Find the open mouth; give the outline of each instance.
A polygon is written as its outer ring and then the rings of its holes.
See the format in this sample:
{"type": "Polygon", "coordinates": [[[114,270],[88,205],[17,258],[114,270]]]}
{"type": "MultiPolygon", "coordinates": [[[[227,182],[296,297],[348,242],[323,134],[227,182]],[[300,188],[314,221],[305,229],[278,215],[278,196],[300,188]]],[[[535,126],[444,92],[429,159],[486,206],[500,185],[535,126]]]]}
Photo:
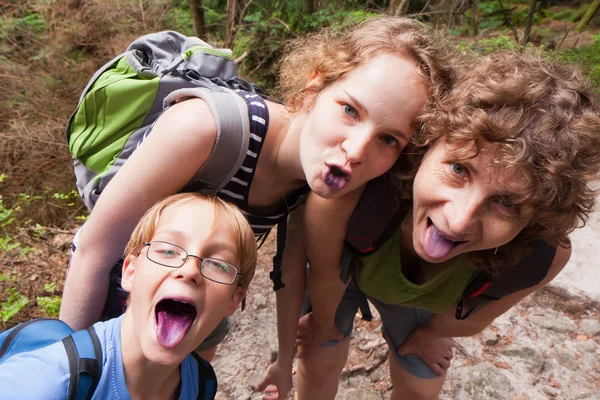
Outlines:
{"type": "Polygon", "coordinates": [[[325,184],[334,189],[338,190],[343,188],[347,183],[350,179],[350,175],[348,171],[345,170],[338,166],[332,165],[333,166],[325,165],[323,172],[323,180],[325,184]]]}
{"type": "Polygon", "coordinates": [[[155,308],[156,324],[156,332],[157,340],[162,347],[169,348],[175,347],[182,341],[197,315],[194,305],[186,301],[173,298],[166,298],[157,303],[155,308]]]}
{"type": "Polygon", "coordinates": [[[434,259],[441,259],[447,257],[454,248],[467,242],[466,240],[455,240],[445,235],[435,226],[429,217],[427,220],[427,226],[424,237],[423,247],[428,256],[434,259]]]}

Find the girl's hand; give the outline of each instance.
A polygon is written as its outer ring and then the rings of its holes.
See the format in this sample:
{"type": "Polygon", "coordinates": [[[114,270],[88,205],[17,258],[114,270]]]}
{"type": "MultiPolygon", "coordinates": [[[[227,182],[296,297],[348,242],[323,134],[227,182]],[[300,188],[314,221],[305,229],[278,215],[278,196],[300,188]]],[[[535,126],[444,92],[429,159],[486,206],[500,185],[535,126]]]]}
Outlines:
{"type": "Polygon", "coordinates": [[[255,388],[255,392],[265,392],[265,395],[261,398],[264,400],[284,400],[293,386],[291,366],[287,367],[283,367],[279,363],[277,359],[268,369],[265,377],[255,388]]]}
{"type": "Polygon", "coordinates": [[[435,334],[425,327],[417,327],[410,335],[397,352],[401,356],[411,353],[416,355],[432,369],[432,371],[439,375],[444,375],[451,364],[453,356],[453,349],[455,342],[453,338],[449,337],[441,337],[435,334]]]}

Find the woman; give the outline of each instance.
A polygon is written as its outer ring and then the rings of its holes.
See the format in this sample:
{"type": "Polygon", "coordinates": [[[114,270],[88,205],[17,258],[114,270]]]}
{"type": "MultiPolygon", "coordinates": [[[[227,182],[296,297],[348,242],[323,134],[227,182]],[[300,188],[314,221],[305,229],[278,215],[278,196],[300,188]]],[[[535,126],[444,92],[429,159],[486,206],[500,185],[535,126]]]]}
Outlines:
{"type": "MultiPolygon", "coordinates": [[[[401,217],[388,239],[375,252],[364,249],[366,256],[352,249],[357,260],[355,274],[348,287],[337,279],[344,240],[356,240],[347,236],[346,227],[366,210],[359,207],[353,216],[360,194],[355,194],[332,200],[309,197],[303,219],[296,217],[284,258],[284,280],[290,290],[291,282],[303,282],[305,259],[310,260],[309,287],[313,312],[303,317],[299,327],[300,358],[297,373],[297,395],[299,399],[334,399],[340,374],[346,360],[354,316],[365,296],[373,303],[382,317],[382,332],[390,349],[390,371],[393,387],[391,398],[429,399],[438,397],[452,356],[452,337],[469,336],[479,332],[523,298],[551,281],[565,266],[571,254],[568,234],[586,220],[595,203],[596,194],[590,183],[598,178],[600,166],[600,110],[592,87],[573,69],[544,61],[530,55],[508,52],[491,55],[477,62],[438,106],[429,108],[422,117],[425,127],[413,140],[416,146],[406,152],[412,173],[399,176],[401,197],[397,209],[401,217]],[[505,276],[517,263],[522,276],[539,267],[544,262],[542,275],[532,284],[480,307],[464,320],[463,296],[469,284],[484,272],[493,277],[505,276]]],[[[291,385],[291,364],[286,363],[294,353],[288,336],[282,339],[278,360],[270,368],[260,389],[271,383],[266,399],[282,398],[291,385]]],[[[302,289],[295,289],[295,301],[289,300],[286,313],[293,314],[300,309],[302,289]]],[[[295,332],[294,326],[279,326],[279,333],[295,332]]]]}
{"type": "MultiPolygon", "coordinates": [[[[393,167],[413,133],[416,119],[426,102],[433,101],[450,86],[453,78],[453,55],[441,41],[427,34],[423,26],[414,21],[398,18],[378,18],[339,33],[326,32],[307,39],[292,49],[282,70],[282,92],[287,100],[287,107],[255,96],[247,100],[249,108],[257,117],[251,147],[241,168],[218,196],[236,203],[245,213],[257,234],[265,233],[298,204],[309,189],[318,196],[329,198],[345,196],[393,167]]],[[[85,328],[100,318],[111,279],[113,287],[119,288],[118,275],[110,272],[121,257],[128,238],[141,215],[157,201],[183,189],[208,158],[215,140],[216,128],[211,111],[203,100],[191,99],[173,105],[158,119],[151,132],[102,192],[78,240],[65,285],[60,318],[76,329],[85,328]]],[[[222,328],[202,346],[203,357],[210,360],[216,345],[227,331],[222,328]]],[[[103,314],[102,318],[115,317],[114,313],[103,314]]],[[[123,291],[110,291],[109,298],[123,291]]]]}

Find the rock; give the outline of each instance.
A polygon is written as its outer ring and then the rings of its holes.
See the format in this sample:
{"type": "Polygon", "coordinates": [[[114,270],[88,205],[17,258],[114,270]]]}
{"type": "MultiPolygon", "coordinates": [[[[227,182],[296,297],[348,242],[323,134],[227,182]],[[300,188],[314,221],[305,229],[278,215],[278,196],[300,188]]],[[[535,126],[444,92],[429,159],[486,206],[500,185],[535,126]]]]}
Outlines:
{"type": "Polygon", "coordinates": [[[351,389],[346,392],[344,399],[347,400],[380,400],[381,398],[378,392],[359,389],[351,389]]]}
{"type": "Polygon", "coordinates": [[[249,361],[244,363],[244,366],[246,370],[251,371],[255,369],[256,367],[255,363],[249,361]]]}
{"type": "Polygon", "coordinates": [[[529,318],[530,321],[544,328],[557,332],[562,333],[566,333],[573,332],[577,330],[577,326],[571,319],[564,315],[556,312],[550,312],[545,315],[531,315],[529,318]]]}
{"type": "Polygon", "coordinates": [[[247,374],[246,383],[250,388],[254,389],[255,386],[262,381],[263,377],[263,375],[255,371],[252,371],[247,374]]]}
{"type": "Polygon", "coordinates": [[[215,397],[214,400],[227,400],[230,398],[227,395],[221,392],[218,392],[215,397]]]}
{"type": "Polygon", "coordinates": [[[529,365],[529,371],[536,374],[542,371],[544,367],[544,361],[539,352],[539,350],[527,345],[515,344],[510,347],[503,349],[501,353],[509,357],[517,357],[523,359],[527,361],[529,365]]]}
{"type": "Polygon", "coordinates": [[[575,372],[579,367],[579,362],[574,355],[572,351],[564,349],[559,349],[556,353],[555,358],[558,363],[563,366],[575,372]]]}
{"type": "Polygon", "coordinates": [[[464,385],[464,390],[470,395],[463,398],[476,399],[503,400],[512,400],[514,395],[514,389],[509,380],[502,371],[496,368],[491,364],[487,362],[473,366],[468,372],[468,377],[464,385]]]}
{"type": "Polygon", "coordinates": [[[558,394],[558,390],[550,386],[546,386],[543,388],[543,392],[547,395],[551,397],[557,397],[558,394]]]}
{"type": "Polygon", "coordinates": [[[372,382],[377,382],[379,381],[385,377],[385,373],[382,371],[378,369],[378,370],[373,371],[369,376],[372,382]]]}
{"type": "Polygon", "coordinates": [[[253,300],[253,306],[254,310],[258,310],[263,309],[265,308],[267,304],[267,300],[265,296],[259,293],[259,294],[254,295],[253,300]]]}
{"type": "Polygon", "coordinates": [[[484,343],[489,346],[492,346],[498,343],[499,339],[499,337],[497,333],[491,329],[487,328],[482,332],[484,343]]]}
{"type": "Polygon", "coordinates": [[[584,352],[591,353],[596,352],[597,346],[596,342],[593,340],[589,339],[576,344],[576,348],[578,352],[579,352],[586,353],[584,352]]]}
{"type": "Polygon", "coordinates": [[[594,319],[585,319],[581,321],[579,325],[580,329],[584,331],[588,336],[592,337],[600,335],[600,322],[594,319]]]}

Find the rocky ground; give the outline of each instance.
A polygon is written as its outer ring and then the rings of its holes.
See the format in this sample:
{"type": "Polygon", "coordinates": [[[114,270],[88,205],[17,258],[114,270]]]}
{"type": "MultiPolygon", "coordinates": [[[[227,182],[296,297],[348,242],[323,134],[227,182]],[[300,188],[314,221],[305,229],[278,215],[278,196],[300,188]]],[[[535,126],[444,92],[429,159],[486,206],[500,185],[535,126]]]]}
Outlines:
{"type": "MultiPolygon", "coordinates": [[[[561,275],[548,287],[530,296],[497,320],[483,332],[473,337],[458,339],[453,362],[440,399],[495,399],[499,400],[578,399],[584,400],[600,399],[600,252],[596,249],[600,241],[600,213],[596,213],[585,228],[580,229],[573,234],[573,257],[561,275]]],[[[257,273],[249,294],[247,311],[236,313],[232,319],[232,332],[221,346],[214,364],[220,383],[218,399],[259,399],[261,395],[254,393],[252,386],[259,382],[277,350],[275,313],[275,299],[268,276],[270,261],[274,253],[274,245],[270,240],[261,251],[257,273]]],[[[337,399],[356,400],[389,399],[391,387],[388,375],[387,347],[380,334],[378,316],[374,315],[374,320],[368,323],[357,318],[349,359],[342,376],[337,399]]]]}

